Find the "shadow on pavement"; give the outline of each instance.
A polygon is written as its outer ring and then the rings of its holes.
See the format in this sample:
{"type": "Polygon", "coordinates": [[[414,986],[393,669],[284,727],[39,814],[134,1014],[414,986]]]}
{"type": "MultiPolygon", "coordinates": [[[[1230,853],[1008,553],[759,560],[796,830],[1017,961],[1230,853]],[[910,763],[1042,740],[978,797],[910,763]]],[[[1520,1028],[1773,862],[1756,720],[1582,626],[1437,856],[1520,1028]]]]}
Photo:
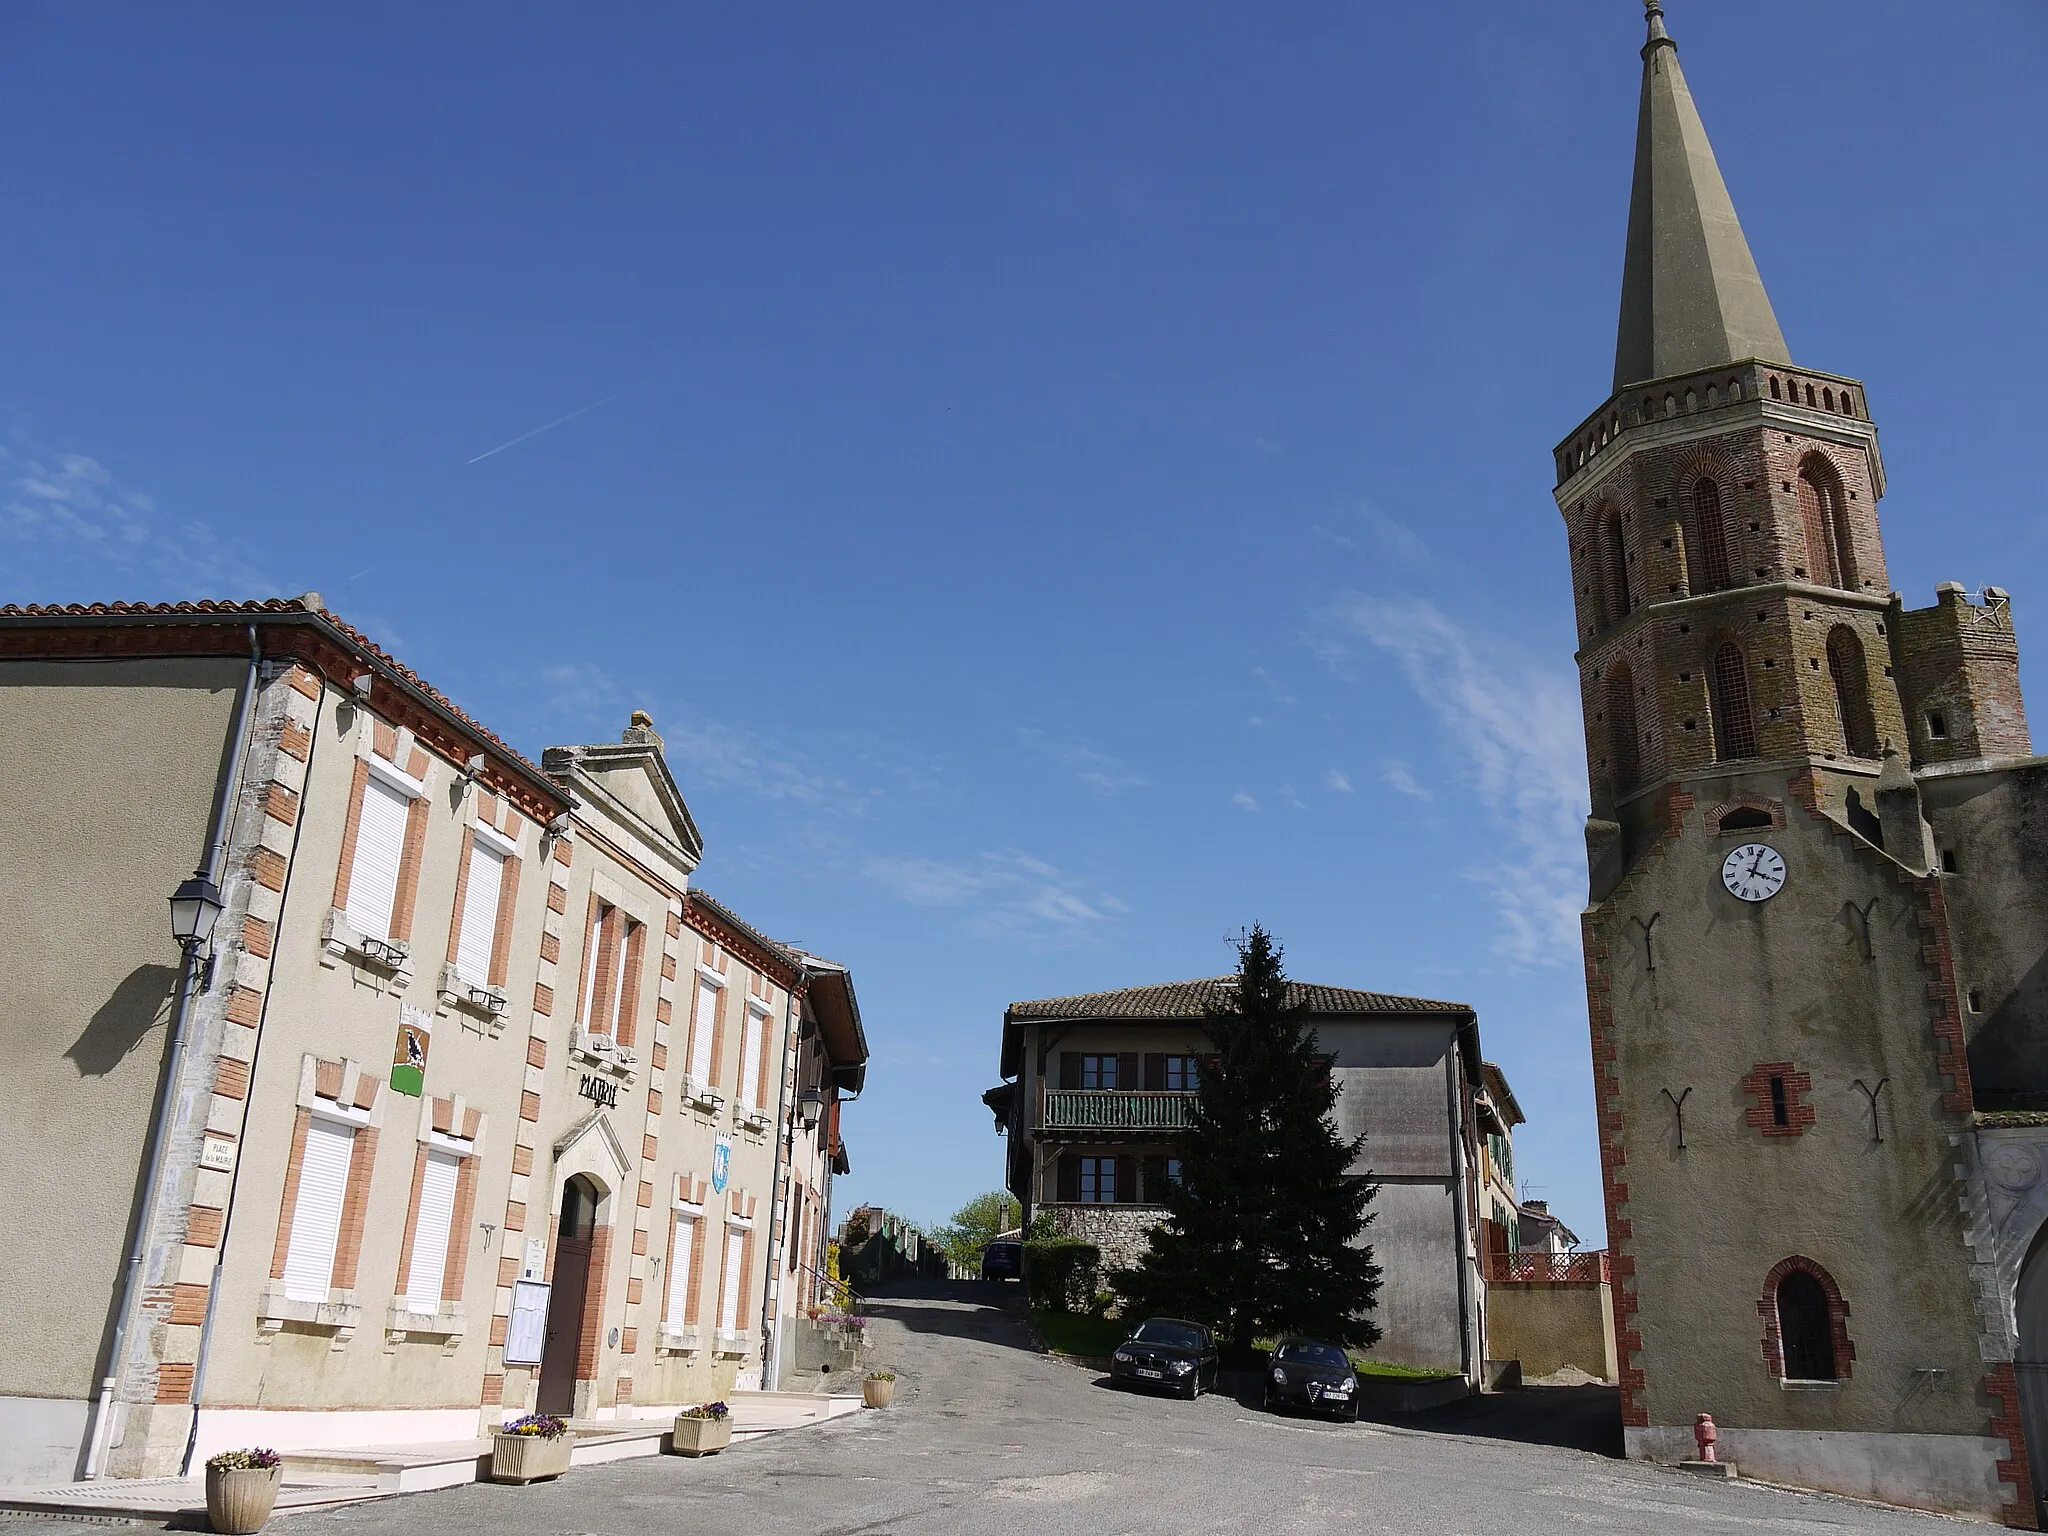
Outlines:
{"type": "Polygon", "coordinates": [[[1590,1385],[1574,1387],[1531,1387],[1474,1396],[1456,1403],[1409,1416],[1365,1412],[1365,1420],[1432,1434],[1479,1437],[1520,1443],[1575,1449],[1619,1459],[1625,1455],[1617,1387],[1590,1385]]]}
{"type": "Polygon", "coordinates": [[[859,1295],[861,1309],[867,1316],[891,1320],[909,1332],[956,1337],[1041,1353],[1045,1352],[1029,1320],[1023,1285],[1013,1282],[903,1280],[886,1284],[859,1295]]]}

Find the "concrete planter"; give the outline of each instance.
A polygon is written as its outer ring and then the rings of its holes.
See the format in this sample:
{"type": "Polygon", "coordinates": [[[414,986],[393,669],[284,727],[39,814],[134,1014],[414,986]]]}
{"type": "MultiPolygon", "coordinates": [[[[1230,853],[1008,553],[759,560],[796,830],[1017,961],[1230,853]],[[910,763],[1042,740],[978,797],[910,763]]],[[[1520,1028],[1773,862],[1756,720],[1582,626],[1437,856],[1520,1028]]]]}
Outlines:
{"type": "Polygon", "coordinates": [[[554,1437],[500,1434],[494,1435],[491,1474],[493,1482],[523,1484],[559,1477],[570,1468],[573,1435],[565,1433],[554,1437]]]}
{"type": "Polygon", "coordinates": [[[884,1409],[891,1405],[896,1384],[893,1379],[869,1377],[862,1381],[862,1393],[865,1406],[872,1409],[884,1409]]]}
{"type": "Polygon", "coordinates": [[[691,1457],[715,1455],[728,1446],[731,1438],[731,1418],[712,1419],[678,1416],[674,1422],[672,1445],[674,1453],[691,1457]]]}
{"type": "Polygon", "coordinates": [[[204,1476],[208,1524],[212,1531],[247,1536],[260,1531],[270,1517],[281,1485],[282,1467],[218,1469],[208,1467],[204,1476]]]}

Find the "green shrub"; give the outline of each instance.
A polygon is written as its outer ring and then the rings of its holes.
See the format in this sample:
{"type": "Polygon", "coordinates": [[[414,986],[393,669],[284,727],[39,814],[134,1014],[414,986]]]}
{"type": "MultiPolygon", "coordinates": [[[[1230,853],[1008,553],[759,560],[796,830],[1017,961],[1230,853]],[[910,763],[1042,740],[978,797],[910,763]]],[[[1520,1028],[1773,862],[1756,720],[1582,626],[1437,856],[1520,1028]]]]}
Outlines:
{"type": "Polygon", "coordinates": [[[1024,1243],[1024,1278],[1031,1307],[1058,1312],[1076,1311],[1076,1302],[1084,1308],[1095,1296],[1101,1255],[1098,1245],[1076,1238],[1031,1239],[1024,1243]]]}

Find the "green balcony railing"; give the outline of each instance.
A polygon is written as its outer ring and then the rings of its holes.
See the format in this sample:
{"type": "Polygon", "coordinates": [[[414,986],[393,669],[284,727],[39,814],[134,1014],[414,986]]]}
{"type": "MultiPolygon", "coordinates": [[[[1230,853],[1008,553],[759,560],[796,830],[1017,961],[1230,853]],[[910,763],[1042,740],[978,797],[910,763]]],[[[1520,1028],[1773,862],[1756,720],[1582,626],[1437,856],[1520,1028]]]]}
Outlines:
{"type": "Polygon", "coordinates": [[[1192,1124],[1194,1094],[1185,1092],[1129,1092],[1109,1090],[1046,1090],[1042,1126],[1047,1129],[1124,1130],[1182,1130],[1192,1124]]]}

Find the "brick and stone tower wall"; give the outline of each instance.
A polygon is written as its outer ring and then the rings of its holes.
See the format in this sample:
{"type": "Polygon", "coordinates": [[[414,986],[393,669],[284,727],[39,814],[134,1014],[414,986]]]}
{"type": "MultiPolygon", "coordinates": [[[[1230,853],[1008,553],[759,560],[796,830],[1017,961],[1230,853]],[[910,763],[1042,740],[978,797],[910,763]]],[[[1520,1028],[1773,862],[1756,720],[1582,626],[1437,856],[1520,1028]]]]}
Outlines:
{"type": "Polygon", "coordinates": [[[1751,361],[1620,391],[1559,450],[1557,494],[1570,543],[1590,781],[1598,804],[1612,808],[1699,768],[1751,759],[1852,764],[1874,776],[1884,741],[1905,742],[1906,724],[1892,672],[1890,589],[1877,513],[1884,472],[1862,388],[1853,381],[1751,361]]]}
{"type": "Polygon", "coordinates": [[[1978,602],[1949,585],[1930,609],[1908,610],[1893,592],[1877,511],[1887,480],[1863,384],[1792,362],[1655,1],[1651,0],[1614,376],[1609,396],[1555,449],[1554,493],[1569,543],[1590,792],[1588,905],[1583,920],[1590,1037],[1624,1437],[1629,1455],[1668,1462],[1691,1456],[1694,1416],[1713,1414],[1725,1456],[1756,1477],[2033,1527],[2037,1514],[2015,1368],[2010,1245],[1978,1167],[1980,1065],[2018,1112],[2043,1102],[2041,1149],[2003,1149],[1993,1175],[2012,1183],[2048,1153],[2048,1073],[2031,1072],[2048,1019],[2030,1000],[2047,925],[2013,914],[2048,908],[2048,880],[2031,880],[2005,852],[2048,800],[2048,767],[2030,764],[2009,602],[1994,588],[1978,602]]]}

